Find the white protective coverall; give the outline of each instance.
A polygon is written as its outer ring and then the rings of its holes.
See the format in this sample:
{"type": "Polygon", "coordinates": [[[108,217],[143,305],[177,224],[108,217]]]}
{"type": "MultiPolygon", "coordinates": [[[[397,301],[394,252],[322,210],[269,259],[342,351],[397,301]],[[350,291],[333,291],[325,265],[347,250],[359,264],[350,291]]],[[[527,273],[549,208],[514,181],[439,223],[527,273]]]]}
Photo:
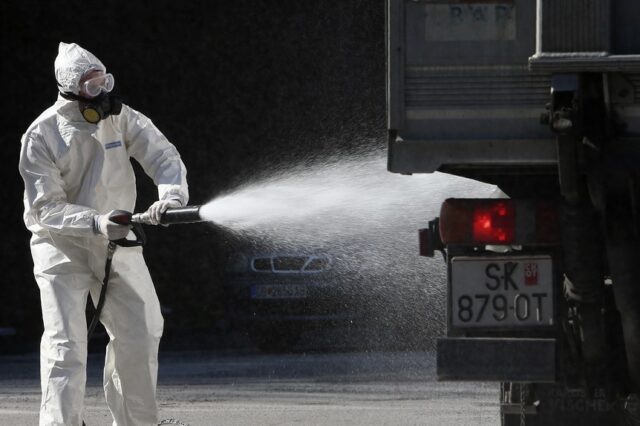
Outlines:
{"type": "MultiPolygon", "coordinates": [[[[59,96],[57,102],[38,117],[23,135],[19,169],[24,181],[24,223],[32,233],[31,246],[35,277],[40,290],[44,329],[41,344],[41,373],[42,395],[40,425],[81,426],[86,377],[87,333],[85,310],[88,293],[97,302],[103,277],[108,240],[92,231],[94,215],[107,213],[114,209],[133,211],[136,198],[135,176],[129,157],[135,158],[157,185],[160,200],[175,199],[185,206],[189,198],[185,168],[176,149],[144,115],[124,104],[119,115],[108,117],[96,125],[84,121],[76,101],[66,100],[59,96]]],[[[104,385],[106,400],[116,425],[158,425],[156,397],[158,347],[163,328],[159,302],[140,247],[126,248],[119,246],[113,259],[108,291],[101,318],[110,338],[107,348],[104,372],[104,385]]],[[[56,76],[61,90],[78,93],[78,80],[90,69],[105,69],[97,58],[77,45],[61,43],[55,65],[56,76]]]]}

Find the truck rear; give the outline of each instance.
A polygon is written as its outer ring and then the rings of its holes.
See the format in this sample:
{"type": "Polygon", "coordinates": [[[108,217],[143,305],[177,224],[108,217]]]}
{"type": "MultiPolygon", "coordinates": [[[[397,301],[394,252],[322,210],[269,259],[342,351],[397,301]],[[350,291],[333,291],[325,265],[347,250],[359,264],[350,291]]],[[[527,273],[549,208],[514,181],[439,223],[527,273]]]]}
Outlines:
{"type": "Polygon", "coordinates": [[[622,416],[619,401],[628,395],[630,386],[620,314],[613,297],[611,276],[632,275],[632,265],[617,266],[609,247],[623,247],[622,251],[631,252],[637,239],[621,245],[612,228],[637,232],[640,194],[635,159],[640,158],[640,38],[633,29],[640,14],[640,2],[622,0],[387,0],[387,86],[388,170],[403,174],[444,172],[499,185],[509,198],[483,199],[448,199],[442,205],[441,214],[420,231],[421,254],[431,256],[440,250],[448,266],[448,334],[438,340],[438,380],[500,381],[503,424],[563,424],[581,419],[586,424],[611,424],[622,416]],[[586,308],[564,293],[574,284],[579,290],[595,280],[599,282],[596,327],[591,329],[586,308]],[[617,367],[598,372],[591,368],[591,336],[600,334],[609,350],[606,363],[617,367]]]}

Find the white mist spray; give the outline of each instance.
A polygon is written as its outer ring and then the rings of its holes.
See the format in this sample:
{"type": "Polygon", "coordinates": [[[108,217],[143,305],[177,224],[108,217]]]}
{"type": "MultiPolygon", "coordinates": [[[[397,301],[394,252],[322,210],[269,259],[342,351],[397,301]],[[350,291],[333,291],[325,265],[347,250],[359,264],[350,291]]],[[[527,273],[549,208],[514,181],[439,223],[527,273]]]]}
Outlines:
{"type": "Polygon", "coordinates": [[[263,181],[247,185],[213,200],[201,208],[200,213],[203,218],[228,228],[248,241],[252,249],[272,252],[321,251],[329,254],[346,274],[341,276],[367,285],[362,294],[381,294],[382,305],[373,310],[381,312],[377,323],[399,327],[403,321],[431,336],[442,334],[445,321],[446,267],[441,258],[428,259],[418,257],[418,229],[427,226],[428,221],[437,216],[443,200],[449,197],[490,197],[496,186],[439,173],[408,176],[393,174],[386,170],[386,154],[378,152],[367,156],[339,158],[284,170],[263,181]]]}
{"type": "Polygon", "coordinates": [[[386,158],[377,153],[366,157],[334,159],[280,172],[270,178],[241,188],[231,193],[216,198],[201,208],[200,213],[203,218],[234,230],[253,233],[268,233],[272,238],[294,243],[329,242],[352,236],[368,236],[374,239],[384,236],[396,236],[406,230],[413,233],[437,215],[442,201],[448,197],[487,197],[496,187],[469,180],[438,173],[407,176],[389,173],[386,169],[386,158]]]}

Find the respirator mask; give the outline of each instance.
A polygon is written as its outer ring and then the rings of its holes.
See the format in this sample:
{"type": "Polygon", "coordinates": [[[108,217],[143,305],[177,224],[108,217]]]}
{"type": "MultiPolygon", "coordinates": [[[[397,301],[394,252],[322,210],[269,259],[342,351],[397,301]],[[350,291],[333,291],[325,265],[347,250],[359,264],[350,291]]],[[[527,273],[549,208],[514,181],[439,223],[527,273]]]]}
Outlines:
{"type": "Polygon", "coordinates": [[[68,92],[60,93],[66,99],[79,101],[79,108],[82,115],[85,120],[90,123],[95,124],[111,115],[117,115],[121,112],[122,106],[122,100],[119,96],[109,93],[113,90],[114,84],[114,77],[110,74],[105,74],[92,78],[82,83],[80,93],[88,95],[90,97],[75,94],[68,92]]]}

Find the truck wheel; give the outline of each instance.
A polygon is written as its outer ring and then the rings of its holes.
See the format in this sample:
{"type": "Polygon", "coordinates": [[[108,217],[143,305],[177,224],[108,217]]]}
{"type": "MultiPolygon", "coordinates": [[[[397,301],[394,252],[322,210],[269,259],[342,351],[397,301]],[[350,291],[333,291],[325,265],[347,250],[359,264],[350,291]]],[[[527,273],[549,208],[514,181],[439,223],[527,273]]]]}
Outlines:
{"type": "Polygon", "coordinates": [[[621,422],[620,413],[620,403],[608,401],[602,389],[595,389],[592,396],[588,396],[583,389],[567,389],[564,384],[556,383],[540,383],[526,384],[503,382],[500,389],[501,425],[506,426],[532,425],[537,426],[557,426],[574,424],[584,426],[592,426],[626,424],[621,422]],[[521,403],[521,396],[524,396],[524,407],[521,403]]]}

